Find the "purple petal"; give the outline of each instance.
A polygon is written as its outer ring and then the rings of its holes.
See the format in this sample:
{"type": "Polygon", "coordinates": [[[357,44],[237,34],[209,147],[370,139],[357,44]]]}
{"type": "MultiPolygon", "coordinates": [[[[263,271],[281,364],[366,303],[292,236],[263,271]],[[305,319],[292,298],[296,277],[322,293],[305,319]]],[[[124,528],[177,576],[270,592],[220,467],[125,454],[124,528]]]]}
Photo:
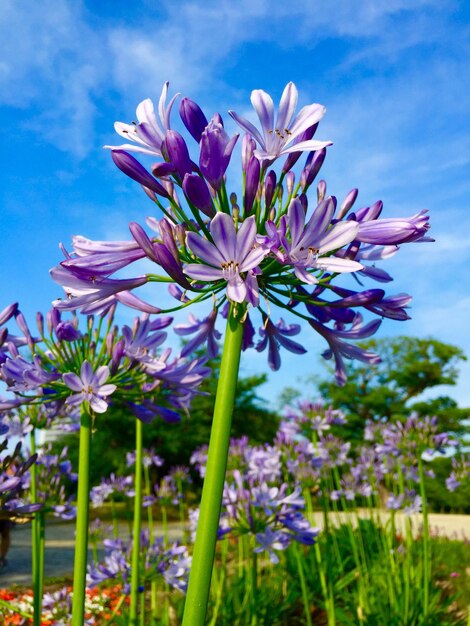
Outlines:
{"type": "Polygon", "coordinates": [[[210,265],[221,267],[221,265],[225,263],[225,259],[219,251],[217,247],[201,236],[192,232],[188,232],[186,239],[187,245],[197,258],[198,258],[210,265]]]}
{"type": "Polygon", "coordinates": [[[211,222],[210,227],[210,231],[215,244],[226,262],[236,260],[236,241],[237,241],[235,228],[232,217],[225,213],[218,213],[211,222]]]}
{"type": "Polygon", "coordinates": [[[265,149],[265,143],[263,138],[256,127],[250,122],[244,118],[241,117],[233,111],[229,111],[229,115],[234,119],[237,124],[241,127],[255,139],[259,144],[261,146],[265,149]]]}
{"type": "Polygon", "coordinates": [[[274,106],[272,98],[264,91],[260,89],[256,90],[253,90],[251,96],[251,102],[259,118],[265,137],[268,132],[273,130],[274,124],[274,106]]]}
{"type": "Polygon", "coordinates": [[[288,128],[297,105],[298,97],[298,93],[295,85],[293,82],[289,82],[285,87],[279,103],[276,126],[281,132],[287,128],[288,128]]]}
{"type": "Polygon", "coordinates": [[[218,269],[207,265],[201,264],[186,264],[184,268],[185,273],[192,278],[198,280],[208,281],[217,280],[224,278],[222,269],[218,269]]]}
{"type": "Polygon", "coordinates": [[[82,381],[78,375],[74,373],[64,373],[62,377],[63,381],[66,385],[68,387],[74,391],[80,392],[83,388],[83,384],[82,381]]]}

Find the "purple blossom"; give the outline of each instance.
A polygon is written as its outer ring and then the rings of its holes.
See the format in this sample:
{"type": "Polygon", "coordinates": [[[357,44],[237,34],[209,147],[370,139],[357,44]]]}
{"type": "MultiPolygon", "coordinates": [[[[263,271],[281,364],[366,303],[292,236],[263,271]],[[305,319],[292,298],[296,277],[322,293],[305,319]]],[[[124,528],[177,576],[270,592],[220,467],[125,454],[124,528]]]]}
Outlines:
{"type": "Polygon", "coordinates": [[[162,156],[161,148],[166,133],[170,128],[170,117],[171,109],[175,101],[179,94],[174,95],[167,106],[166,100],[169,84],[168,80],[164,85],[161,94],[159,102],[158,110],[160,121],[160,125],[155,115],[153,102],[149,99],[145,99],[138,105],[136,113],[138,122],[137,124],[127,124],[120,122],[115,122],[115,129],[117,133],[127,140],[135,142],[131,144],[125,144],[118,146],[104,146],[112,150],[124,150],[153,155],[162,156]]]}
{"type": "Polygon", "coordinates": [[[189,315],[189,323],[176,325],[173,328],[177,335],[184,336],[196,333],[198,334],[184,346],[180,353],[181,357],[186,357],[207,341],[207,354],[209,358],[215,358],[218,353],[218,346],[217,342],[221,337],[221,333],[215,329],[215,324],[217,317],[217,310],[214,308],[207,318],[200,321],[192,314],[189,315]]]}
{"type": "Polygon", "coordinates": [[[200,143],[200,150],[199,167],[204,177],[214,190],[218,191],[221,187],[224,175],[228,167],[233,149],[239,136],[238,134],[230,138],[224,129],[223,125],[218,120],[217,116],[214,116],[206,127],[202,133],[200,143]]]}
{"type": "Polygon", "coordinates": [[[281,362],[279,351],[280,345],[295,354],[302,354],[306,353],[306,349],[298,343],[288,338],[301,332],[301,326],[297,324],[286,325],[282,318],[277,324],[272,323],[270,319],[263,315],[264,325],[259,331],[262,338],[260,342],[256,345],[256,350],[261,353],[268,345],[268,363],[271,369],[276,371],[280,368],[281,362]]]}
{"type": "Polygon", "coordinates": [[[253,291],[240,274],[256,267],[266,255],[266,251],[260,247],[255,247],[256,227],[254,217],[248,217],[236,232],[232,217],[223,213],[218,213],[210,223],[210,232],[214,243],[195,233],[191,232],[187,233],[187,245],[191,250],[203,263],[192,263],[185,265],[184,270],[187,275],[196,280],[208,281],[227,280],[227,297],[234,302],[250,301],[250,295],[253,291]]]}
{"type": "Polygon", "coordinates": [[[80,372],[80,376],[74,373],[67,373],[63,374],[63,381],[71,390],[77,392],[67,398],[66,404],[79,404],[87,402],[92,410],[98,413],[102,413],[106,412],[108,405],[106,398],[114,392],[117,388],[115,384],[104,384],[109,377],[110,373],[108,366],[99,366],[95,374],[89,361],[84,361],[81,366],[80,372]]]}
{"type": "Polygon", "coordinates": [[[280,100],[276,121],[274,121],[274,106],[271,96],[262,90],[254,90],[251,95],[251,101],[261,125],[261,132],[248,120],[231,111],[229,113],[239,126],[249,133],[259,145],[254,154],[261,162],[269,164],[282,155],[297,152],[319,150],[331,144],[333,142],[310,140],[294,143],[299,136],[310,127],[316,124],[324,115],[325,109],[322,105],[316,104],[307,105],[300,110],[297,116],[293,119],[295,109],[297,105],[298,93],[294,84],[290,82],[286,86],[280,100]]]}

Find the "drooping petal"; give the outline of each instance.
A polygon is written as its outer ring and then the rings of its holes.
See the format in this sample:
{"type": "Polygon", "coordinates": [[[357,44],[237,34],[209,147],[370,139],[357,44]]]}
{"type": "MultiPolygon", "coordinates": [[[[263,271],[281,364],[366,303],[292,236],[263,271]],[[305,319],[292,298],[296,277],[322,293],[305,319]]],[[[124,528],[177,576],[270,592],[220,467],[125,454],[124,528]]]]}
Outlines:
{"type": "Polygon", "coordinates": [[[235,302],[241,303],[245,300],[246,296],[246,286],[243,280],[239,274],[237,274],[229,278],[227,286],[227,295],[229,299],[235,302]]]}

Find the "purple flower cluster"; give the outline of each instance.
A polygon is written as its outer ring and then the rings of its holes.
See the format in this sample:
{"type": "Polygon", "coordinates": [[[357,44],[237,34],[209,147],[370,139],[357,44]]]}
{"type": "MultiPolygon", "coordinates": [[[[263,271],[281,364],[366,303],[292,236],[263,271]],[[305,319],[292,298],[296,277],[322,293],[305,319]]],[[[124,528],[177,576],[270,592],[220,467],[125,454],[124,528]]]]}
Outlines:
{"type": "MultiPolygon", "coordinates": [[[[172,588],[185,592],[191,563],[191,558],[188,554],[186,547],[175,542],[172,546],[166,547],[163,537],[157,537],[151,541],[147,531],[142,531],[140,543],[141,554],[140,563],[144,565],[144,570],[142,579],[144,584],[161,578],[172,588]]],[[[90,588],[110,579],[121,579],[125,593],[129,593],[129,582],[132,576],[131,563],[131,556],[133,543],[132,539],[125,541],[121,539],[105,539],[103,543],[105,550],[105,556],[101,562],[94,563],[88,566],[87,583],[90,588]]]]}
{"type": "MultiPolygon", "coordinates": [[[[138,104],[136,124],[115,123],[116,131],[127,143],[108,147],[116,166],[140,185],[162,214],[146,220],[151,233],[133,221],[129,226],[131,238],[125,241],[93,241],[81,236],[73,237],[71,254],[64,249],[65,260],[51,270],[52,278],[64,288],[67,299],[55,301],[56,310],[80,310],[87,314],[101,314],[119,302],[148,314],[162,312],[159,308],[140,299],[133,291],[149,282],[170,283],[169,291],[184,307],[193,302],[213,301],[212,311],[201,320],[193,316],[188,324],[177,327],[178,334],[192,337],[182,355],[207,342],[209,356],[216,356],[219,333],[215,326],[218,314],[229,302],[242,309],[245,326],[244,348],[268,349],[268,363],[273,370],[281,367],[280,347],[300,355],[305,352],[304,345],[290,338],[300,332],[300,325],[271,320],[271,306],[281,308],[305,322],[329,344],[323,357],[335,359],[337,383],[345,383],[345,358],[375,363],[379,357],[349,342],[373,336],[383,319],[407,320],[408,294],[387,295],[382,288],[350,289],[336,283],[346,274],[373,280],[386,284],[393,278],[374,263],[395,255],[400,244],[428,240],[429,219],[425,211],[406,218],[382,218],[382,201],[356,208],[357,188],[350,191],[341,203],[326,191],[326,182],[320,181],[313,201],[308,195],[332,142],[312,138],[326,109],[320,104],[309,104],[296,113],[298,94],[294,83],[286,85],[276,113],[272,98],[262,90],[254,90],[250,99],[261,124],[259,128],[235,112],[229,114],[245,133],[241,143],[242,199],[239,205],[237,192],[227,193],[226,175],[239,134],[229,135],[218,112],[209,120],[199,106],[186,96],[181,100],[179,115],[190,136],[187,140],[171,126],[170,115],[178,94],[167,105],[168,83],[164,84],[157,115],[149,98],[138,104]],[[157,274],[147,273],[130,278],[116,277],[120,270],[143,259],[149,259],[158,267],[157,274]],[[260,323],[259,341],[255,341],[255,326],[250,318],[257,309],[260,323]],[[158,158],[148,169],[132,155],[158,158]],[[304,166],[295,171],[302,153],[306,155],[304,166]],[[366,323],[363,313],[377,316],[366,323]]],[[[65,340],[74,340],[79,332],[76,323],[55,323],[55,333],[65,340]]],[[[27,379],[37,380],[44,374],[42,368],[29,366],[27,379]]],[[[140,355],[141,343],[137,348],[127,342],[128,355],[140,355]]],[[[94,370],[96,389],[101,389],[100,375],[94,370]]],[[[3,318],[16,315],[15,309],[4,311],[3,318]]],[[[104,392],[94,403],[103,407],[104,392]]],[[[15,367],[20,371],[26,367],[21,361],[15,367]]]]}
{"type": "Polygon", "coordinates": [[[462,484],[470,484],[470,454],[464,454],[462,453],[452,459],[452,472],[446,480],[447,489],[452,492],[459,488],[462,484]]]}
{"type": "Polygon", "coordinates": [[[169,422],[179,421],[181,411],[187,411],[195,394],[199,393],[199,385],[210,370],[205,364],[206,359],[177,356],[171,359],[171,350],[156,351],[166,339],[167,333],[162,331],[173,321],[169,316],[152,320],[147,313],[135,320],[132,327],[124,326],[121,332],[113,324],[115,307],[111,306],[108,314],[99,316],[96,325],[92,314],[87,317],[86,331],[79,331],[77,318],[73,315],[71,321],[64,321],[58,309],[52,309],[44,320],[41,314],[36,315],[39,337],[33,338],[28,326],[15,304],[0,315],[0,320],[5,324],[15,319],[23,336],[11,335],[5,326],[0,330],[3,339],[0,363],[0,378],[14,396],[0,402],[0,411],[8,414],[1,423],[10,431],[28,428],[28,421],[7,413],[24,405],[28,407],[28,412],[34,413],[34,425],[50,421],[51,417],[71,417],[75,408],[83,405],[95,413],[104,413],[111,403],[128,409],[145,423],[159,416],[169,422]],[[21,346],[27,346],[30,354],[20,355],[21,346]],[[104,336],[99,331],[104,325],[104,336]],[[41,405],[49,409],[38,410],[41,405]]]}
{"type": "Polygon", "coordinates": [[[37,457],[36,453],[32,455],[26,460],[23,459],[21,453],[22,445],[20,441],[11,454],[4,454],[8,444],[8,440],[4,440],[0,445],[0,479],[0,518],[14,518],[17,516],[31,515],[42,508],[43,504],[39,502],[28,503],[24,496],[28,489],[29,485],[28,471],[32,464],[36,463],[37,457]]]}
{"type": "MultiPolygon", "coordinates": [[[[300,483],[291,487],[282,477],[285,470],[281,457],[281,450],[269,445],[252,447],[248,443],[246,439],[232,441],[228,477],[224,488],[223,505],[219,533],[220,537],[230,534],[237,536],[251,534],[255,539],[254,552],[267,552],[272,563],[277,563],[279,559],[276,552],[287,548],[293,540],[308,545],[313,544],[319,530],[311,526],[304,514],[305,502],[302,496],[300,483]]],[[[193,460],[199,464],[201,458],[197,455],[193,455],[193,460]]],[[[197,521],[197,514],[192,513],[192,524],[197,521]]]]}

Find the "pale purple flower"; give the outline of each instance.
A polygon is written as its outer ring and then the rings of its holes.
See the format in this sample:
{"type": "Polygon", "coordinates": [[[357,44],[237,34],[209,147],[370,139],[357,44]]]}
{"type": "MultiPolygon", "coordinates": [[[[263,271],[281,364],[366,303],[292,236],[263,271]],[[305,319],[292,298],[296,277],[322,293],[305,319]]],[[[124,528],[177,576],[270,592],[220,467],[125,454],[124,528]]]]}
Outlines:
{"type": "Polygon", "coordinates": [[[261,132],[248,120],[231,111],[229,113],[239,126],[249,133],[260,146],[254,153],[257,158],[264,163],[270,164],[280,156],[294,152],[311,151],[319,150],[331,145],[332,141],[324,141],[310,140],[294,143],[295,139],[319,121],[323,116],[326,110],[321,104],[311,104],[302,108],[293,120],[294,112],[297,105],[298,93],[294,84],[289,81],[284,90],[279,105],[276,120],[274,118],[274,105],[271,97],[264,90],[254,90],[251,95],[251,102],[258,116],[261,126],[261,132]]]}
{"type": "Polygon", "coordinates": [[[161,151],[166,132],[170,129],[170,117],[171,109],[175,101],[179,94],[174,95],[167,106],[166,101],[169,84],[168,80],[164,85],[161,94],[158,107],[158,112],[160,120],[160,125],[157,120],[154,109],[154,105],[150,99],[143,100],[138,106],[136,112],[138,124],[127,124],[120,122],[116,122],[114,126],[117,133],[127,140],[135,142],[131,144],[125,144],[118,146],[104,146],[112,150],[124,150],[153,155],[161,157],[162,153],[161,151]]]}
{"type": "Polygon", "coordinates": [[[261,352],[268,346],[268,363],[271,369],[275,371],[280,368],[281,362],[279,351],[280,345],[295,354],[303,354],[307,352],[303,346],[289,338],[300,333],[301,328],[299,324],[294,324],[286,325],[282,317],[279,322],[275,324],[268,318],[264,314],[264,326],[259,331],[262,338],[260,342],[256,345],[256,351],[261,352]]]}
{"type": "Polygon", "coordinates": [[[264,531],[256,534],[256,540],[258,545],[254,548],[254,553],[261,553],[267,550],[271,563],[276,564],[280,561],[275,551],[285,550],[290,543],[290,539],[286,533],[280,530],[273,530],[268,526],[264,531]]]}
{"type": "Polygon", "coordinates": [[[102,413],[106,412],[108,405],[106,398],[116,390],[116,385],[112,384],[104,384],[109,377],[110,373],[108,366],[99,366],[95,374],[89,361],[84,361],[81,367],[80,376],[72,372],[63,374],[63,381],[71,390],[77,392],[67,398],[66,404],[80,404],[84,402],[89,403],[91,409],[98,413],[102,413]]]}
{"type": "Polygon", "coordinates": [[[186,264],[184,268],[185,273],[195,280],[210,281],[227,280],[227,296],[230,300],[240,303],[249,299],[249,289],[241,273],[255,268],[267,254],[267,250],[255,245],[256,231],[256,223],[253,216],[245,219],[237,233],[232,217],[224,213],[218,213],[211,222],[210,231],[214,244],[200,235],[192,232],[187,233],[187,244],[191,251],[203,262],[186,264]]]}
{"type": "Polygon", "coordinates": [[[215,329],[215,324],[217,317],[217,310],[213,309],[209,315],[201,321],[196,318],[193,314],[189,314],[189,323],[176,325],[173,328],[177,335],[184,336],[196,333],[195,337],[186,344],[181,351],[180,356],[186,357],[207,341],[207,353],[209,358],[215,358],[218,353],[218,346],[217,342],[221,337],[221,333],[215,329]]]}
{"type": "Polygon", "coordinates": [[[295,276],[306,283],[313,284],[318,282],[316,277],[306,271],[306,268],[320,269],[325,271],[338,273],[359,271],[363,266],[359,263],[349,259],[344,259],[334,256],[327,256],[327,254],[346,245],[355,239],[359,228],[356,222],[351,221],[338,223],[330,227],[335,208],[335,203],[331,197],[320,202],[309,221],[305,225],[305,211],[299,199],[297,198],[290,203],[286,217],[281,218],[280,240],[285,252],[285,263],[293,264],[295,276]],[[286,236],[287,227],[288,227],[290,235],[286,236]]]}

